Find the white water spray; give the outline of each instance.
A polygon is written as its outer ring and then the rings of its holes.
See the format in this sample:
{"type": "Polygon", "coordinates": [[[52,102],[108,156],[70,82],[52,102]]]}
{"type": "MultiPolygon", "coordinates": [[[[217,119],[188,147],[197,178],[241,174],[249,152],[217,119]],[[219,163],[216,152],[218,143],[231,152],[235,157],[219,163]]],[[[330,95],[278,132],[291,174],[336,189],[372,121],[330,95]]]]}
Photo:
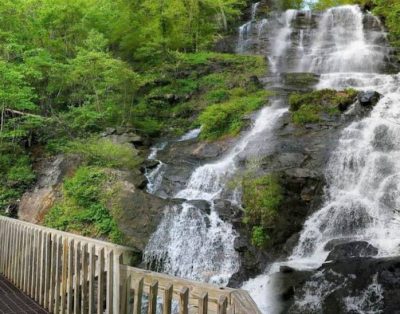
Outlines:
{"type": "MultiPolygon", "coordinates": [[[[300,241],[287,261],[273,264],[266,274],[249,281],[243,287],[249,290],[263,312],[268,314],[281,312],[275,291],[275,274],[283,264],[298,269],[314,269],[324,262],[329,252],[325,250],[326,243],[335,239],[366,240],[377,248],[381,257],[400,253],[399,213],[395,210],[400,206],[400,142],[400,101],[399,76],[377,74],[383,66],[388,52],[387,47],[375,44],[383,39],[386,34],[374,31],[372,35],[364,27],[365,16],[357,6],[345,6],[327,10],[320,18],[316,32],[309,31],[311,46],[304,46],[304,33],[299,42],[301,46],[297,48],[299,61],[293,68],[303,72],[323,73],[318,88],[335,88],[340,89],[352,87],[362,90],[375,90],[385,95],[372,112],[371,116],[359,122],[354,122],[343,131],[337,148],[332,154],[326,170],[327,183],[326,200],[322,208],[308,219],[301,234],[300,241]]],[[[309,310],[319,311],[322,296],[310,295],[311,299],[298,301],[297,306],[308,306],[309,310]]]]}

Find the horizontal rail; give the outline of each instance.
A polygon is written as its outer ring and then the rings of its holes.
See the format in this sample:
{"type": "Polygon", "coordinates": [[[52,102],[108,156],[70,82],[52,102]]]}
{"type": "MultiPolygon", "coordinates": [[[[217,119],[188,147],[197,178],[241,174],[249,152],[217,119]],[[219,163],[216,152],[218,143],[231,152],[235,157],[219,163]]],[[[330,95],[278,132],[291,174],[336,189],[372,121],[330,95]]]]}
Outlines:
{"type": "Polygon", "coordinates": [[[203,314],[207,313],[212,314],[260,314],[258,307],[251,298],[247,291],[216,286],[211,284],[197,282],[154,272],[123,265],[121,268],[121,280],[122,286],[126,288],[122,293],[125,304],[123,310],[130,313],[131,307],[135,300],[146,300],[147,313],[157,313],[150,308],[151,303],[157,304],[162,309],[163,313],[199,313],[203,314]],[[182,304],[186,305],[185,309],[180,308],[182,304]]]}
{"type": "Polygon", "coordinates": [[[128,266],[134,251],[129,248],[52,229],[5,217],[0,217],[0,273],[10,280],[15,286],[28,295],[51,313],[59,313],[138,314],[146,313],[151,314],[161,313],[166,314],[178,313],[183,314],[196,313],[207,314],[260,314],[259,310],[246,291],[227,288],[220,288],[213,285],[178,278],[128,266]]]}

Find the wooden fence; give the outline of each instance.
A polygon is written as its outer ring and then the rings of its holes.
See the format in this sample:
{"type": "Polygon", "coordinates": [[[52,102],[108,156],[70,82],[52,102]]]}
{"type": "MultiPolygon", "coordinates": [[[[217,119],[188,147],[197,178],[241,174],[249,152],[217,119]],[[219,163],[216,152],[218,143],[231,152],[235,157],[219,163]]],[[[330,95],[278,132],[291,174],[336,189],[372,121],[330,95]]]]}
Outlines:
{"type": "Polygon", "coordinates": [[[28,295],[51,313],[98,314],[140,314],[145,313],[154,314],[158,313],[169,314],[173,313],[186,314],[192,313],[239,314],[260,314],[259,310],[246,291],[226,288],[221,288],[211,285],[177,278],[128,266],[134,252],[129,248],[71,234],[0,216],[0,273],[11,281],[15,286],[28,295]]]}

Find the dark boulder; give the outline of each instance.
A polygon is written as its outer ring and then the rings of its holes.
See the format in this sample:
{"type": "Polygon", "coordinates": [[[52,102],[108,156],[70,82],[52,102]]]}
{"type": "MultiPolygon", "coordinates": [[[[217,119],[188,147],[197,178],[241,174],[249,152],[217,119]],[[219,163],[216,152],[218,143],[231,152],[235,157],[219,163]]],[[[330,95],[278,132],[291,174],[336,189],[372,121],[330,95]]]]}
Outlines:
{"type": "MultiPolygon", "coordinates": [[[[355,241],[353,242],[343,243],[335,245],[333,249],[329,254],[327,258],[327,261],[344,259],[354,257],[362,257],[375,256],[378,254],[378,250],[372,245],[365,241],[355,241]]],[[[329,242],[327,246],[329,248],[329,242]]]]}
{"type": "Polygon", "coordinates": [[[209,215],[211,211],[210,204],[210,203],[204,200],[190,200],[186,202],[203,212],[209,215]]]}
{"type": "Polygon", "coordinates": [[[230,201],[222,199],[218,199],[213,201],[214,208],[217,213],[222,220],[232,222],[235,218],[239,218],[242,214],[242,210],[237,207],[237,206],[233,205],[230,201]]]}
{"type": "Polygon", "coordinates": [[[362,107],[372,107],[376,105],[379,101],[381,97],[381,96],[378,92],[374,91],[361,91],[360,93],[359,91],[357,98],[362,107]]]}
{"type": "Polygon", "coordinates": [[[385,258],[355,257],[324,264],[319,268],[306,274],[301,271],[281,272],[277,278],[277,287],[286,287],[282,292],[287,292],[280,298],[285,313],[336,313],[385,313],[390,314],[399,313],[400,305],[400,257],[385,258]],[[287,293],[293,290],[293,294],[287,293]]]}

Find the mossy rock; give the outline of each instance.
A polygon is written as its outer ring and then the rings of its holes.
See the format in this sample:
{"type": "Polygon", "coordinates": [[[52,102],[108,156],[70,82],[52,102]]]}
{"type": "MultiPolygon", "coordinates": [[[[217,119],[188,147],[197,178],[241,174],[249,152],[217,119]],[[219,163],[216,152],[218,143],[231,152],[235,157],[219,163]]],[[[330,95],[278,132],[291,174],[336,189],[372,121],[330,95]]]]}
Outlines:
{"type": "Polygon", "coordinates": [[[357,91],[350,89],[339,91],[328,89],[324,89],[307,93],[293,93],[289,99],[290,110],[292,113],[292,120],[295,124],[300,125],[311,123],[316,123],[322,120],[325,120],[335,116],[339,116],[341,112],[344,112],[349,106],[355,102],[357,95],[357,91]]]}
{"type": "Polygon", "coordinates": [[[288,87],[289,89],[298,90],[311,90],[313,86],[315,86],[319,81],[319,75],[311,73],[283,73],[282,76],[284,83],[284,85],[288,87]]]}

